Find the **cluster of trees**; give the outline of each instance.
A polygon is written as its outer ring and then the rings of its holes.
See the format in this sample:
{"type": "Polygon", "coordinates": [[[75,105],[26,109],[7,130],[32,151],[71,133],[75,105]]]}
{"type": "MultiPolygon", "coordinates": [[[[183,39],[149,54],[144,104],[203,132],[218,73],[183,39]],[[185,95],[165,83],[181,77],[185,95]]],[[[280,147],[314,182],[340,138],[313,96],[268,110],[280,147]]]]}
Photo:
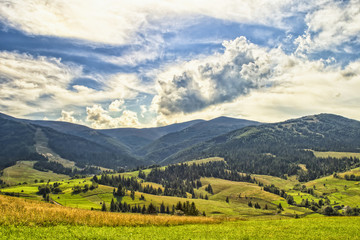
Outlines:
{"type": "MultiPolygon", "coordinates": [[[[201,194],[200,196],[196,196],[194,190],[203,186],[200,180],[201,177],[213,177],[236,181],[252,182],[253,183],[257,181],[249,175],[245,174],[239,174],[233,171],[227,170],[225,162],[210,162],[208,163],[196,165],[196,164],[191,165],[185,164],[171,165],[164,169],[157,167],[153,168],[150,173],[146,176],[143,171],[139,170],[139,178],[145,179],[146,181],[158,183],[162,185],[164,189],[142,184],[135,177],[113,176],[115,175],[110,176],[105,173],[103,173],[99,179],[97,176],[93,176],[93,181],[101,184],[115,187],[114,191],[114,195],[121,196],[125,195],[126,190],[142,192],[155,195],[174,196],[187,198],[187,193],[191,194],[193,199],[198,197],[208,199],[207,194],[205,197],[201,194]]],[[[211,194],[213,194],[213,190],[210,184],[205,189],[211,194]]]]}
{"type": "Polygon", "coordinates": [[[60,188],[61,183],[54,182],[56,183],[52,184],[48,184],[40,186],[38,186],[38,190],[37,194],[42,195],[43,199],[48,202],[50,201],[50,197],[49,195],[50,193],[57,194],[61,193],[63,191],[60,188]]]}
{"type": "Polygon", "coordinates": [[[286,199],[288,204],[292,205],[296,205],[296,201],[295,203],[293,196],[287,194],[285,190],[280,190],[279,188],[272,184],[273,185],[264,185],[260,183],[259,182],[259,186],[263,186],[263,190],[280,196],[285,199],[286,199]]]}
{"type": "Polygon", "coordinates": [[[100,178],[99,178],[95,175],[92,180],[100,184],[115,187],[117,187],[117,190],[114,189],[114,194],[120,196],[124,196],[126,191],[126,190],[142,192],[155,195],[161,195],[163,194],[163,190],[159,187],[159,188],[154,187],[148,184],[148,185],[143,186],[136,178],[137,177],[131,177],[131,178],[118,175],[119,176],[113,176],[115,175],[110,176],[106,174],[102,174],[100,178]]]}
{"type": "Polygon", "coordinates": [[[44,161],[39,161],[34,164],[34,169],[36,169],[40,171],[44,171],[46,172],[50,170],[56,173],[63,174],[71,176],[81,175],[96,174],[100,173],[102,171],[97,167],[85,167],[84,169],[80,169],[74,168],[75,169],[65,167],[61,164],[56,162],[44,161]]]}
{"type": "MultiPolygon", "coordinates": [[[[200,213],[196,206],[194,202],[190,203],[189,201],[182,203],[179,201],[176,205],[172,205],[171,210],[169,206],[165,206],[163,202],[160,206],[161,207],[157,207],[151,203],[147,207],[145,204],[141,206],[140,204],[131,205],[124,202],[119,201],[115,202],[113,198],[109,207],[109,211],[116,212],[127,212],[147,214],[154,214],[161,213],[165,214],[195,216],[199,215],[200,213]]],[[[102,206],[102,211],[108,211],[107,205],[103,201],[102,206]]],[[[205,215],[205,212],[202,213],[205,215]]]]}
{"type": "MultiPolygon", "coordinates": [[[[186,197],[186,192],[192,194],[193,198],[196,198],[194,191],[195,188],[200,188],[202,185],[200,181],[200,177],[212,177],[229,180],[235,181],[250,182],[255,182],[255,179],[249,175],[245,174],[243,175],[231,170],[227,170],[227,165],[223,162],[208,162],[210,163],[198,164],[194,164],[190,165],[185,163],[175,165],[171,165],[164,169],[157,168],[153,168],[149,174],[145,177],[142,173],[138,173],[147,181],[153,182],[161,184],[164,188],[164,195],[171,196],[186,197]]],[[[210,185],[210,189],[207,188],[209,193],[214,194],[210,185]]]]}
{"type": "Polygon", "coordinates": [[[82,192],[84,192],[84,193],[90,190],[94,190],[94,189],[98,188],[98,184],[94,182],[91,185],[87,184],[86,183],[83,187],[79,185],[74,186],[72,189],[72,193],[74,194],[78,194],[82,192]]]}
{"type": "MultiPolygon", "coordinates": [[[[259,203],[257,201],[254,205],[251,200],[250,202],[249,200],[248,205],[249,207],[253,207],[257,209],[261,209],[261,207],[259,203]]],[[[268,209],[268,207],[266,203],[263,209],[268,209]]]]}
{"type": "Polygon", "coordinates": [[[356,176],[353,174],[349,175],[347,173],[344,177],[346,180],[351,181],[360,181],[360,176],[356,176]]]}
{"type": "Polygon", "coordinates": [[[56,194],[61,193],[62,191],[59,186],[62,184],[60,183],[55,182],[54,184],[48,184],[40,186],[38,186],[38,190],[37,194],[42,195],[51,193],[56,194]]]}

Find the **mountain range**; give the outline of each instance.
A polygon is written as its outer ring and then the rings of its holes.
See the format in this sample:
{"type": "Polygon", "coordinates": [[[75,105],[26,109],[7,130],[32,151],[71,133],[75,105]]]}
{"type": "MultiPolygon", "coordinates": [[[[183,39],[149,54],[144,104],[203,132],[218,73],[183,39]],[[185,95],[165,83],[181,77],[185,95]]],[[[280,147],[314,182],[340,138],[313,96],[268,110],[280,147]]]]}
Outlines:
{"type": "MultiPolygon", "coordinates": [[[[0,167],[4,168],[13,164],[19,160],[29,160],[46,161],[46,156],[56,156],[69,161],[80,167],[87,165],[104,167],[113,169],[126,168],[156,164],[164,165],[206,157],[217,156],[225,158],[228,164],[240,171],[266,174],[279,176],[300,171],[299,165],[305,163],[307,176],[311,178],[311,174],[319,175],[319,170],[315,165],[323,166],[311,151],[327,151],[360,152],[360,122],[331,114],[319,114],[270,124],[240,119],[221,117],[207,121],[203,120],[195,120],[162,127],[138,129],[132,128],[124,128],[100,130],[66,122],[18,119],[4,114],[0,114],[0,141],[1,145],[0,154],[0,167]]],[[[325,172],[331,171],[331,167],[325,168],[325,172]]]]}

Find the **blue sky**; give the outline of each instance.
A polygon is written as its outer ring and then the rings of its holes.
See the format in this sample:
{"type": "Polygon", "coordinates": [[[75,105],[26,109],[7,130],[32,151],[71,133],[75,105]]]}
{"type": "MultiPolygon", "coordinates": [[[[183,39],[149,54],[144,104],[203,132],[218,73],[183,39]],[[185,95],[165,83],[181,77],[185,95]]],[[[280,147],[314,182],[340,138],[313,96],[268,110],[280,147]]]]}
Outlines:
{"type": "Polygon", "coordinates": [[[300,1],[230,1],[224,0],[196,1],[131,1],[99,0],[53,1],[28,0],[20,1],[11,0],[0,3],[0,111],[16,117],[67,121],[86,125],[97,128],[136,127],[156,126],[200,118],[207,119],[223,116],[251,119],[266,122],[273,122],[306,115],[328,112],[360,119],[360,101],[358,91],[360,87],[360,1],[300,1]]]}

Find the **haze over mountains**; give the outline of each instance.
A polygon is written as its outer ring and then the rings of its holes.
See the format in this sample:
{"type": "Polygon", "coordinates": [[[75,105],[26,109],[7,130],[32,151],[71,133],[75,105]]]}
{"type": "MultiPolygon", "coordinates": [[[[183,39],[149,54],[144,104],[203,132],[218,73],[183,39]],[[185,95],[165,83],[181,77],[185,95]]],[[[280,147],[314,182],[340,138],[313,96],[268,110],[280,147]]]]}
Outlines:
{"type": "MultiPolygon", "coordinates": [[[[331,165],[318,161],[310,150],[329,151],[360,152],[360,122],[331,114],[322,114],[294,119],[279,123],[267,124],[247,120],[222,117],[207,121],[199,120],[175,124],[163,127],[139,129],[125,128],[101,130],[92,129],[84,126],[65,122],[47,121],[35,121],[12,118],[1,113],[0,118],[1,143],[0,156],[0,164],[2,168],[13,164],[18,160],[46,160],[42,155],[56,154],[65,159],[74,162],[77,166],[92,165],[116,169],[120,167],[130,168],[143,165],[159,164],[164,165],[206,157],[215,156],[224,157],[228,164],[233,164],[232,168],[242,171],[280,176],[284,174],[290,175],[299,171],[299,164],[305,164],[307,168],[302,177],[310,178],[333,171],[331,165]],[[39,148],[40,144],[46,148],[39,148]],[[39,138],[39,134],[44,137],[39,138]]],[[[348,167],[345,163],[343,168],[348,167]]]]}

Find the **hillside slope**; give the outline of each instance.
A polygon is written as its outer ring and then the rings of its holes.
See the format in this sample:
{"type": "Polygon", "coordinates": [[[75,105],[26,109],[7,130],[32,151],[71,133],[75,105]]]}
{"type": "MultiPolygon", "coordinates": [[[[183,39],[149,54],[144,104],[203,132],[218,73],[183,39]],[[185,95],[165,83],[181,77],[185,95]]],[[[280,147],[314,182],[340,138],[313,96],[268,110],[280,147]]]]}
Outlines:
{"type": "Polygon", "coordinates": [[[96,130],[99,132],[109,136],[119,141],[134,151],[138,150],[140,148],[145,146],[155,140],[167,134],[179,131],[188,127],[195,124],[200,123],[205,121],[203,120],[195,120],[186,122],[182,123],[179,123],[161,127],[147,128],[138,129],[136,128],[124,128],[112,129],[96,130]]]}
{"type": "Polygon", "coordinates": [[[341,170],[345,170],[357,164],[353,158],[346,161],[342,161],[331,158],[323,159],[316,158],[312,151],[305,151],[309,149],[320,151],[333,151],[360,152],[360,122],[335,115],[327,114],[318,114],[320,115],[308,116],[279,123],[269,124],[265,124],[258,126],[251,126],[222,135],[188,149],[182,151],[165,159],[164,164],[165,164],[205,157],[214,156],[224,157],[226,161],[239,171],[277,176],[281,176],[284,174],[294,175],[300,171],[299,164],[305,164],[308,169],[302,173],[311,179],[324,175],[330,174],[334,171],[341,170]]]}
{"type": "Polygon", "coordinates": [[[251,121],[247,120],[230,118],[226,117],[220,117],[215,119],[198,123],[191,126],[180,131],[176,132],[170,133],[154,141],[150,144],[141,149],[137,153],[140,155],[145,155],[145,160],[148,162],[160,162],[167,157],[177,152],[192,146],[196,144],[210,139],[216,136],[238,129],[251,125],[256,126],[260,124],[259,122],[251,121]]]}
{"type": "MultiPolygon", "coordinates": [[[[122,147],[115,144],[109,144],[109,141],[104,141],[110,137],[102,136],[96,140],[91,140],[81,137],[60,132],[48,127],[33,124],[28,121],[13,118],[5,115],[0,115],[0,130],[1,134],[0,139],[1,146],[0,153],[0,167],[3,168],[13,165],[19,160],[39,160],[46,161],[42,154],[37,151],[36,147],[36,133],[39,129],[46,135],[48,143],[48,147],[63,158],[74,162],[81,165],[94,165],[112,168],[121,167],[132,167],[143,164],[142,162],[133,157],[122,147]],[[97,143],[103,139],[103,143],[97,143]]],[[[90,132],[84,133],[88,135],[90,132]]]]}

